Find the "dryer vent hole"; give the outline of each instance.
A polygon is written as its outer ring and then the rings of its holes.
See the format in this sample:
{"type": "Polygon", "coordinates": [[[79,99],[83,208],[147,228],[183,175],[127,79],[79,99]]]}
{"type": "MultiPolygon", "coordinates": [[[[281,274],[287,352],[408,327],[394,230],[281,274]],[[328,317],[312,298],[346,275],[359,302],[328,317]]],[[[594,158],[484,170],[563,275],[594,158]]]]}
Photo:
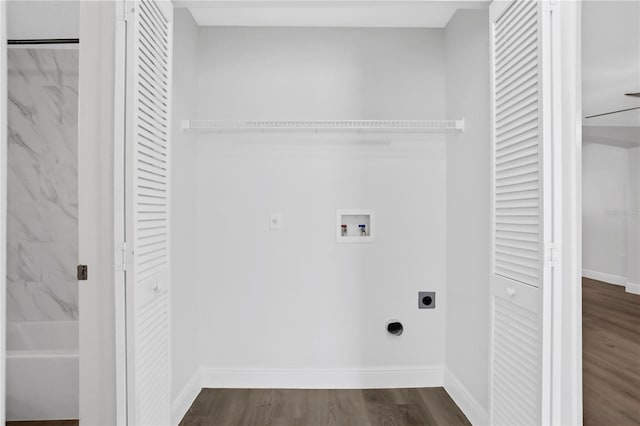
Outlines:
{"type": "Polygon", "coordinates": [[[403,331],[403,327],[402,323],[398,322],[389,322],[387,325],[387,330],[389,334],[393,335],[398,336],[402,335],[403,331]]]}

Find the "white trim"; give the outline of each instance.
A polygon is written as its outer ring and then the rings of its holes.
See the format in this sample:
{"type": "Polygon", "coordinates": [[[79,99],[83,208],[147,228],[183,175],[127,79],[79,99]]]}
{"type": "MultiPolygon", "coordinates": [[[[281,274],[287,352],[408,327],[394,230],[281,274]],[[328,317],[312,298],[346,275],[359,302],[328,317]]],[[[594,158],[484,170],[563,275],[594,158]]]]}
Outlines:
{"type": "Polygon", "coordinates": [[[583,416],[582,395],[582,294],[581,278],[582,262],[582,115],[581,21],[582,2],[571,2],[559,1],[562,32],[558,35],[561,39],[562,79],[562,136],[563,156],[562,160],[563,210],[562,224],[563,228],[563,244],[560,249],[563,274],[560,282],[563,295],[560,308],[561,316],[553,321],[561,321],[562,331],[562,346],[553,350],[560,352],[561,366],[554,366],[554,371],[561,372],[562,389],[554,398],[554,411],[558,410],[562,413],[560,424],[571,425],[581,425],[583,416]]]}
{"type": "MultiPolygon", "coordinates": [[[[173,112],[174,98],[173,91],[174,57],[174,7],[171,0],[163,2],[159,0],[164,14],[169,21],[168,28],[168,45],[169,67],[167,79],[168,94],[167,121],[167,131],[169,136],[169,140],[167,146],[166,155],[169,160],[167,164],[167,209],[166,213],[167,227],[167,265],[168,273],[167,278],[169,285],[167,290],[168,298],[167,314],[168,340],[169,398],[171,398],[171,392],[173,388],[174,371],[173,370],[173,325],[172,292],[173,294],[172,267],[172,213],[171,202],[173,193],[172,186],[173,160],[172,150],[173,138],[173,112]]],[[[201,385],[191,402],[195,400],[201,388],[201,385]]],[[[173,414],[173,410],[170,410],[170,420],[173,414]]],[[[200,370],[195,373],[200,377],[200,370]]],[[[185,408],[189,409],[191,403],[185,408]]]]}
{"type": "Polygon", "coordinates": [[[621,286],[625,286],[627,282],[627,278],[625,277],[589,270],[583,269],[582,272],[583,277],[595,280],[604,282],[610,284],[621,286]]]}
{"type": "Polygon", "coordinates": [[[113,227],[113,150],[114,72],[115,2],[81,1],[80,6],[80,36],[81,42],[79,58],[78,138],[78,196],[79,210],[78,233],[79,263],[89,265],[89,279],[78,286],[79,316],[79,416],[83,424],[116,424],[115,409],[116,402],[115,357],[114,266],[113,227]]]}
{"type": "Polygon", "coordinates": [[[125,220],[123,212],[125,211],[125,157],[126,65],[126,23],[125,2],[121,0],[115,6],[116,11],[114,43],[115,47],[114,58],[114,106],[113,175],[114,179],[113,196],[114,220],[114,244],[115,254],[114,289],[115,343],[115,359],[116,425],[123,426],[127,425],[127,359],[126,336],[126,265],[125,220]]]}
{"type": "MultiPolygon", "coordinates": [[[[7,118],[7,94],[6,90],[7,82],[7,60],[6,41],[0,44],[0,324],[0,368],[0,424],[5,425],[5,402],[6,370],[6,350],[5,346],[6,336],[6,258],[6,232],[7,198],[6,186],[7,180],[7,140],[6,136],[8,123],[7,118]]],[[[0,40],[6,40],[6,2],[0,2],[0,40]]]]}
{"type": "Polygon", "coordinates": [[[438,387],[443,386],[443,365],[410,368],[380,369],[382,368],[362,369],[293,369],[248,368],[244,369],[232,368],[216,368],[208,367],[202,369],[202,388],[273,388],[296,389],[364,389],[387,388],[438,387]]]}
{"type": "Polygon", "coordinates": [[[171,417],[171,424],[177,426],[181,421],[199,394],[202,388],[202,379],[201,381],[202,374],[200,369],[198,369],[177,396],[172,402],[171,417]]]}
{"type": "Polygon", "coordinates": [[[625,291],[628,293],[639,295],[640,295],[640,284],[627,282],[625,285],[625,291]]]}
{"type": "Polygon", "coordinates": [[[564,121],[563,101],[564,85],[562,63],[563,56],[562,35],[562,12],[560,6],[552,0],[546,0],[542,9],[544,22],[547,26],[545,32],[547,50],[544,54],[548,55],[546,63],[549,81],[549,93],[550,121],[547,125],[549,132],[551,146],[546,149],[552,153],[548,162],[551,184],[547,191],[551,205],[550,214],[551,229],[545,243],[545,252],[548,257],[547,261],[552,268],[549,279],[549,286],[543,291],[543,302],[548,304],[542,312],[547,323],[548,343],[547,349],[550,353],[546,354],[549,370],[545,372],[549,380],[548,397],[548,419],[553,426],[563,424],[562,415],[562,375],[554,373],[562,370],[562,351],[563,337],[562,333],[563,293],[562,283],[565,264],[562,254],[562,248],[564,244],[564,186],[563,143],[564,121]]]}
{"type": "Polygon", "coordinates": [[[553,284],[561,283],[562,259],[555,259],[558,253],[557,247],[561,247],[562,229],[562,175],[559,171],[561,166],[561,127],[554,124],[562,122],[562,112],[559,102],[561,94],[562,83],[559,77],[559,44],[557,6],[550,0],[544,0],[539,3],[539,39],[541,77],[540,88],[542,111],[541,117],[542,145],[542,213],[543,217],[542,234],[542,245],[544,256],[542,290],[541,329],[541,386],[542,393],[541,406],[542,414],[541,418],[542,424],[559,424],[555,418],[554,404],[559,386],[560,374],[553,374],[560,352],[553,350],[557,345],[561,336],[558,332],[559,322],[554,322],[553,318],[559,317],[558,311],[561,307],[561,286],[553,284]]]}
{"type": "Polygon", "coordinates": [[[449,369],[445,368],[444,373],[444,388],[457,405],[463,412],[473,426],[489,425],[489,413],[472,395],[449,369]]]}
{"type": "Polygon", "coordinates": [[[489,11],[489,29],[490,67],[489,74],[490,78],[488,83],[490,100],[489,106],[490,110],[490,124],[489,129],[490,133],[489,137],[490,149],[489,164],[490,170],[489,184],[490,192],[490,207],[488,227],[489,227],[489,266],[490,270],[487,278],[489,285],[489,300],[484,302],[489,304],[489,319],[490,323],[489,346],[489,381],[488,385],[489,403],[489,421],[491,421],[493,410],[493,404],[495,400],[493,389],[494,350],[493,345],[495,336],[494,331],[495,322],[493,313],[495,308],[495,303],[494,296],[492,291],[493,267],[495,260],[495,225],[494,221],[495,201],[495,179],[494,172],[496,163],[495,160],[495,149],[494,140],[496,133],[496,127],[494,118],[496,113],[496,99],[494,86],[496,73],[494,45],[495,43],[495,24],[499,16],[502,15],[508,6],[509,2],[502,2],[494,1],[490,4],[489,11]]]}

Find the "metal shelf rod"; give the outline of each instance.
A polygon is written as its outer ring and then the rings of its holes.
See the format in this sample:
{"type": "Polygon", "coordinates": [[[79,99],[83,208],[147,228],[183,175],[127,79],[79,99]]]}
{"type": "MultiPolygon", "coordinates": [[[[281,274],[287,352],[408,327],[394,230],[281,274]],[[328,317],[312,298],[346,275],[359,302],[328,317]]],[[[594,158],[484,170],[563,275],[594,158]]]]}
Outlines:
{"type": "Polygon", "coordinates": [[[465,125],[464,119],[458,120],[308,120],[304,121],[290,120],[283,121],[277,120],[182,120],[182,130],[194,130],[218,132],[253,132],[276,131],[324,131],[371,132],[437,132],[464,131],[465,125]]]}

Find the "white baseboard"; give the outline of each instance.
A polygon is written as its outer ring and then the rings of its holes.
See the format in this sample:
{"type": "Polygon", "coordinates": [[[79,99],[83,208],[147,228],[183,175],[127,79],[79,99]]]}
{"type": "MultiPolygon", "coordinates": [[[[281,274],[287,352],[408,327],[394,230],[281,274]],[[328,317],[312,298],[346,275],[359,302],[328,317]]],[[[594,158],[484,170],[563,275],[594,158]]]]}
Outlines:
{"type": "Polygon", "coordinates": [[[489,425],[489,416],[488,412],[470,393],[448,369],[444,369],[444,388],[458,406],[461,409],[473,426],[489,425]]]}
{"type": "Polygon", "coordinates": [[[625,285],[625,289],[627,293],[636,294],[636,295],[640,295],[640,284],[627,282],[625,285]]]}
{"type": "Polygon", "coordinates": [[[267,388],[312,389],[360,389],[383,388],[432,387],[443,386],[443,366],[428,366],[424,367],[391,369],[236,369],[202,368],[202,388],[267,388]]]}
{"type": "Polygon", "coordinates": [[[180,422],[202,389],[201,382],[201,371],[198,369],[172,403],[172,424],[177,426],[180,422]]]}
{"type": "Polygon", "coordinates": [[[604,282],[615,285],[625,286],[627,281],[626,277],[619,276],[590,270],[583,269],[582,273],[583,277],[604,282]]]}

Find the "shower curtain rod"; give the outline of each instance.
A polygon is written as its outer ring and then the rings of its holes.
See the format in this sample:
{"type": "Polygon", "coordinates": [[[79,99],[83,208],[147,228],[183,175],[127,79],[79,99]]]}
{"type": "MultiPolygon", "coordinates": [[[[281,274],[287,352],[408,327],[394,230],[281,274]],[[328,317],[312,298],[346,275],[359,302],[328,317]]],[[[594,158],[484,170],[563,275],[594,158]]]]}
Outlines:
{"type": "Polygon", "coordinates": [[[7,41],[8,45],[32,45],[55,44],[79,44],[79,38],[55,38],[53,39],[10,39],[7,41]]]}

